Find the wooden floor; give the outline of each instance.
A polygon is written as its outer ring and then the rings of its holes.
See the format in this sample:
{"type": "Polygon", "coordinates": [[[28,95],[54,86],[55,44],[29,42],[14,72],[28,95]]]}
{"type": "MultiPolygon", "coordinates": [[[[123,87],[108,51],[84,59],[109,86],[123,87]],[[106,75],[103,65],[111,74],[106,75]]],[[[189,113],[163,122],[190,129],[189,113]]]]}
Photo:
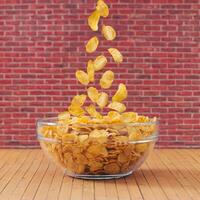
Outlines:
{"type": "Polygon", "coordinates": [[[0,150],[0,200],[73,200],[144,200],[169,200],[200,200],[200,150],[155,150],[148,159],[142,166],[139,171],[128,177],[116,180],[98,181],[91,181],[75,179],[63,176],[62,172],[52,163],[48,161],[40,150],[0,150]]]}

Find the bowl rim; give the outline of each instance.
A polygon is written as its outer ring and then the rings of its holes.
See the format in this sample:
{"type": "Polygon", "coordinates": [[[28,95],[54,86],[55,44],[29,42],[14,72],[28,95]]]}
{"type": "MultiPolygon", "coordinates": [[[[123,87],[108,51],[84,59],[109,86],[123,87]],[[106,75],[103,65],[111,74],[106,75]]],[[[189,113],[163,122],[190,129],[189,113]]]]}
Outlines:
{"type": "MultiPolygon", "coordinates": [[[[150,122],[130,122],[132,123],[128,122],[112,123],[108,124],[110,123],[86,123],[88,124],[84,123],[77,123],[77,122],[74,124],[84,125],[82,126],[95,125],[117,125],[124,124],[130,126],[128,125],[132,126],[136,126],[153,125],[159,125],[159,121],[157,120],[158,121],[150,122]]],[[[60,125],[65,126],[63,125],[65,124],[61,123],[55,121],[59,118],[57,117],[50,117],[48,118],[40,118],[36,120],[36,124],[38,125],[39,123],[49,125],[60,125]],[[51,120],[55,120],[54,122],[51,120]]],[[[73,124],[72,122],[71,124],[73,124]]]]}
{"type": "MultiPolygon", "coordinates": [[[[59,119],[56,117],[50,117],[52,118],[48,118],[38,119],[36,123],[37,125],[37,139],[40,141],[54,143],[59,144],[63,144],[61,140],[53,138],[49,138],[44,136],[38,132],[38,126],[43,125],[49,125],[51,126],[60,125],[64,126],[63,125],[62,123],[54,122],[49,122],[47,121],[59,119]]],[[[153,122],[149,122],[139,123],[125,123],[107,124],[100,124],[98,123],[90,124],[79,123],[77,124],[85,126],[90,125],[118,125],[123,124],[125,125],[134,127],[135,126],[154,125],[159,125],[159,122],[157,121],[153,122]]],[[[159,132],[158,130],[151,135],[139,140],[132,141],[128,141],[129,144],[137,144],[150,142],[154,141],[156,142],[158,140],[159,132]]],[[[71,143],[76,143],[74,142],[68,142],[71,143]]]]}

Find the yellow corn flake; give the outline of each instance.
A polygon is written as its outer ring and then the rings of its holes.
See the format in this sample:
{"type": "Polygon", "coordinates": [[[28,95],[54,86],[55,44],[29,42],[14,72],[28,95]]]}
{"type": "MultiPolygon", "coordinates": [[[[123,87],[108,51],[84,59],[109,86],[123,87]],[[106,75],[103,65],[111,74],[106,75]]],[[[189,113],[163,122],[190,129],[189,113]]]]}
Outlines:
{"type": "Polygon", "coordinates": [[[90,82],[94,82],[94,71],[95,73],[94,68],[94,64],[92,60],[89,60],[88,63],[87,68],[87,72],[89,79],[90,82]]]}
{"type": "Polygon", "coordinates": [[[74,96],[71,102],[71,105],[77,106],[81,106],[85,103],[87,96],[85,95],[77,95],[75,96],[74,96]]]}
{"type": "Polygon", "coordinates": [[[75,116],[80,116],[84,114],[85,112],[80,106],[74,105],[70,105],[68,108],[69,113],[75,116]]]}
{"type": "Polygon", "coordinates": [[[78,140],[79,138],[80,143],[81,143],[85,142],[88,138],[88,135],[79,135],[78,140]]]}
{"type": "Polygon", "coordinates": [[[89,53],[93,53],[97,48],[99,44],[99,41],[97,37],[95,36],[93,37],[87,42],[86,47],[86,52],[89,53]]]}
{"type": "Polygon", "coordinates": [[[109,13],[109,9],[106,3],[102,0],[98,0],[96,8],[99,12],[100,14],[100,16],[104,17],[108,17],[109,13]]]}
{"type": "Polygon", "coordinates": [[[102,28],[102,33],[106,40],[110,40],[110,41],[115,39],[116,37],[116,32],[112,26],[107,26],[103,25],[102,28]]]}
{"type": "Polygon", "coordinates": [[[103,165],[103,163],[99,162],[98,162],[91,160],[89,163],[90,171],[93,172],[97,171],[102,169],[103,165]]]}
{"type": "Polygon", "coordinates": [[[118,162],[122,164],[127,163],[130,159],[128,156],[123,153],[120,153],[118,156],[118,162]]]}
{"type": "Polygon", "coordinates": [[[114,110],[120,112],[120,113],[125,111],[126,110],[126,106],[123,104],[119,102],[113,102],[109,104],[108,107],[109,108],[114,110]]]}
{"type": "Polygon", "coordinates": [[[87,150],[88,153],[93,155],[96,156],[101,156],[106,157],[108,154],[107,150],[104,145],[100,144],[96,144],[94,145],[90,145],[87,150]]]}
{"type": "Polygon", "coordinates": [[[127,95],[127,90],[125,84],[121,84],[123,83],[119,84],[119,86],[117,91],[113,97],[112,96],[112,101],[115,102],[122,102],[125,98],[126,100],[128,93],[127,95]]]}
{"type": "Polygon", "coordinates": [[[68,124],[63,124],[65,125],[58,125],[57,128],[57,132],[58,136],[57,134],[58,139],[61,135],[68,133],[69,128],[68,124]]]}
{"type": "Polygon", "coordinates": [[[137,144],[136,143],[135,148],[138,153],[142,153],[146,151],[148,148],[148,143],[140,143],[142,144],[137,144]]]}
{"type": "Polygon", "coordinates": [[[109,135],[107,131],[105,130],[94,130],[90,133],[89,138],[92,139],[97,142],[102,143],[106,143],[107,141],[107,139],[109,135]]]}
{"type": "Polygon", "coordinates": [[[117,64],[119,64],[123,62],[123,57],[119,50],[115,48],[109,48],[108,50],[109,52],[112,56],[114,60],[117,64]]]}
{"type": "Polygon", "coordinates": [[[66,121],[69,121],[70,119],[70,113],[67,111],[59,113],[58,117],[58,121],[60,122],[64,121],[62,122],[66,121]]]}
{"type": "Polygon", "coordinates": [[[91,105],[86,107],[85,109],[91,117],[100,118],[102,118],[102,115],[98,112],[96,110],[95,106],[91,104],[91,105]]]}
{"type": "Polygon", "coordinates": [[[97,57],[94,62],[94,69],[95,71],[99,71],[103,69],[107,63],[107,58],[105,56],[101,55],[97,57]]]}
{"type": "Polygon", "coordinates": [[[78,136],[74,134],[69,133],[67,134],[63,134],[62,137],[62,142],[65,143],[76,142],[78,140],[78,136]]]}
{"type": "Polygon", "coordinates": [[[96,103],[98,101],[99,97],[99,93],[97,89],[93,87],[89,87],[87,90],[88,97],[89,97],[92,102],[96,103]]]}
{"type": "Polygon", "coordinates": [[[130,127],[128,130],[129,134],[129,140],[131,141],[135,141],[139,140],[143,138],[142,134],[134,127],[130,127]]]}
{"type": "Polygon", "coordinates": [[[114,79],[114,73],[111,71],[109,70],[105,72],[100,80],[100,84],[101,88],[106,89],[110,88],[114,79]]]}
{"type": "Polygon", "coordinates": [[[143,115],[139,116],[137,121],[141,123],[148,122],[150,121],[149,118],[150,117],[142,116],[143,115]]]}
{"type": "Polygon", "coordinates": [[[94,31],[98,31],[98,25],[100,18],[100,14],[99,10],[96,10],[92,12],[92,13],[88,18],[88,24],[90,28],[94,31]]]}
{"type": "Polygon", "coordinates": [[[102,110],[108,103],[108,94],[107,94],[104,92],[103,92],[99,94],[99,99],[97,100],[97,104],[102,110]]]}
{"type": "Polygon", "coordinates": [[[92,119],[88,116],[81,116],[77,118],[76,123],[82,123],[86,124],[90,122],[91,120],[92,119]]]}
{"type": "Polygon", "coordinates": [[[105,173],[110,174],[118,174],[120,172],[120,168],[118,164],[116,163],[112,163],[105,165],[104,168],[105,173]]]}
{"type": "Polygon", "coordinates": [[[76,77],[78,81],[82,84],[86,86],[89,84],[89,78],[87,74],[86,72],[85,74],[85,72],[81,70],[77,70],[76,73],[76,77]]]}
{"type": "Polygon", "coordinates": [[[128,123],[131,122],[136,122],[137,118],[138,118],[138,114],[134,112],[126,112],[122,114],[123,121],[128,123]]]}
{"type": "Polygon", "coordinates": [[[105,115],[105,119],[108,119],[105,121],[112,123],[120,122],[121,120],[121,114],[115,111],[109,111],[107,115],[106,117],[105,115]]]}

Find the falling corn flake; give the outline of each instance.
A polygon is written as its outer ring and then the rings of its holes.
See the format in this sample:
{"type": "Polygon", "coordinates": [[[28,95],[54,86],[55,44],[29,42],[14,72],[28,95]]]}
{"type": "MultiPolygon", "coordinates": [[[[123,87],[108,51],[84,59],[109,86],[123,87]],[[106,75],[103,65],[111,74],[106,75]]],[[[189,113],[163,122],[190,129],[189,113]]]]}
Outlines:
{"type": "Polygon", "coordinates": [[[117,91],[112,98],[112,101],[115,102],[122,102],[125,98],[126,100],[128,93],[127,95],[127,90],[125,84],[121,83],[120,83],[117,91]]]}
{"type": "Polygon", "coordinates": [[[87,90],[88,97],[89,97],[92,102],[96,103],[98,101],[99,97],[99,93],[97,89],[93,87],[89,87],[87,90]]]}
{"type": "Polygon", "coordinates": [[[87,72],[89,79],[90,82],[94,82],[94,75],[95,73],[94,68],[94,64],[92,60],[89,60],[88,63],[87,68],[87,72]]]}
{"type": "Polygon", "coordinates": [[[94,53],[92,52],[96,51],[97,48],[99,44],[99,41],[97,37],[95,36],[93,37],[87,42],[86,47],[86,52],[89,53],[94,53]]]}
{"type": "Polygon", "coordinates": [[[108,104],[108,94],[104,93],[106,92],[101,92],[99,95],[99,97],[97,101],[97,105],[102,109],[108,104]]]}
{"type": "Polygon", "coordinates": [[[99,71],[103,69],[107,63],[107,58],[105,56],[101,55],[97,57],[94,61],[94,67],[95,71],[99,71]]]}
{"type": "Polygon", "coordinates": [[[83,110],[84,109],[79,106],[74,105],[76,106],[72,105],[70,105],[68,108],[69,113],[75,116],[80,116],[84,114],[86,112],[83,110]]]}
{"type": "Polygon", "coordinates": [[[126,106],[123,104],[119,102],[113,102],[109,104],[108,107],[108,108],[112,109],[121,113],[125,111],[126,110],[126,106]]]}
{"type": "Polygon", "coordinates": [[[71,102],[71,105],[77,106],[81,106],[85,103],[87,96],[85,95],[77,95],[75,96],[74,96],[71,102]]]}
{"type": "Polygon", "coordinates": [[[106,3],[102,0],[98,0],[97,3],[96,10],[98,10],[100,14],[100,16],[104,17],[108,17],[109,13],[109,9],[106,3]]]}
{"type": "Polygon", "coordinates": [[[88,24],[90,28],[94,31],[98,31],[98,25],[100,18],[100,14],[99,10],[96,10],[93,12],[92,13],[88,18],[88,24]]]}
{"type": "Polygon", "coordinates": [[[123,62],[123,57],[119,50],[115,48],[109,48],[108,50],[109,52],[112,56],[114,60],[117,64],[119,64],[123,62]]]}
{"type": "Polygon", "coordinates": [[[86,86],[89,84],[89,79],[88,74],[81,70],[77,70],[76,73],[76,77],[78,81],[82,84],[86,86]]]}
{"type": "Polygon", "coordinates": [[[109,70],[105,72],[100,80],[100,84],[101,88],[106,89],[110,88],[114,80],[114,73],[111,71],[109,70]]]}
{"type": "Polygon", "coordinates": [[[85,109],[91,117],[100,118],[102,118],[102,115],[98,112],[96,110],[95,106],[91,104],[90,106],[85,107],[85,109]]]}
{"type": "Polygon", "coordinates": [[[110,40],[111,41],[115,39],[116,37],[116,32],[112,26],[108,26],[104,25],[102,27],[102,33],[106,40],[110,40]]]}

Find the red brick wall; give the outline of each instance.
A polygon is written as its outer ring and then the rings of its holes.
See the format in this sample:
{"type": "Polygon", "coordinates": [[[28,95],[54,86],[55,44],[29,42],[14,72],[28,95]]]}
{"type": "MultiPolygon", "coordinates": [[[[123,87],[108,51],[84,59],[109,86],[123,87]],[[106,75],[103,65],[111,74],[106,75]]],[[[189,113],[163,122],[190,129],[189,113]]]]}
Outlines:
{"type": "Polygon", "coordinates": [[[128,85],[129,97],[126,105],[131,109],[143,114],[160,117],[160,136],[159,147],[193,147],[200,146],[200,33],[200,0],[109,0],[111,14],[109,18],[104,20],[105,24],[112,25],[117,29],[118,39],[112,42],[107,42],[98,34],[101,39],[100,47],[97,52],[91,55],[86,54],[84,48],[85,41],[95,34],[87,27],[87,17],[94,7],[95,0],[0,0],[0,147],[8,147],[37,146],[35,127],[35,119],[52,116],[59,111],[64,110],[68,104],[72,95],[76,94],[76,91],[84,91],[83,87],[78,84],[74,77],[75,69],[84,68],[88,59],[105,52],[109,46],[118,47],[122,52],[126,61],[118,67],[109,60],[107,67],[116,73],[116,79],[111,94],[116,88],[118,83],[122,81],[128,85]]]}

